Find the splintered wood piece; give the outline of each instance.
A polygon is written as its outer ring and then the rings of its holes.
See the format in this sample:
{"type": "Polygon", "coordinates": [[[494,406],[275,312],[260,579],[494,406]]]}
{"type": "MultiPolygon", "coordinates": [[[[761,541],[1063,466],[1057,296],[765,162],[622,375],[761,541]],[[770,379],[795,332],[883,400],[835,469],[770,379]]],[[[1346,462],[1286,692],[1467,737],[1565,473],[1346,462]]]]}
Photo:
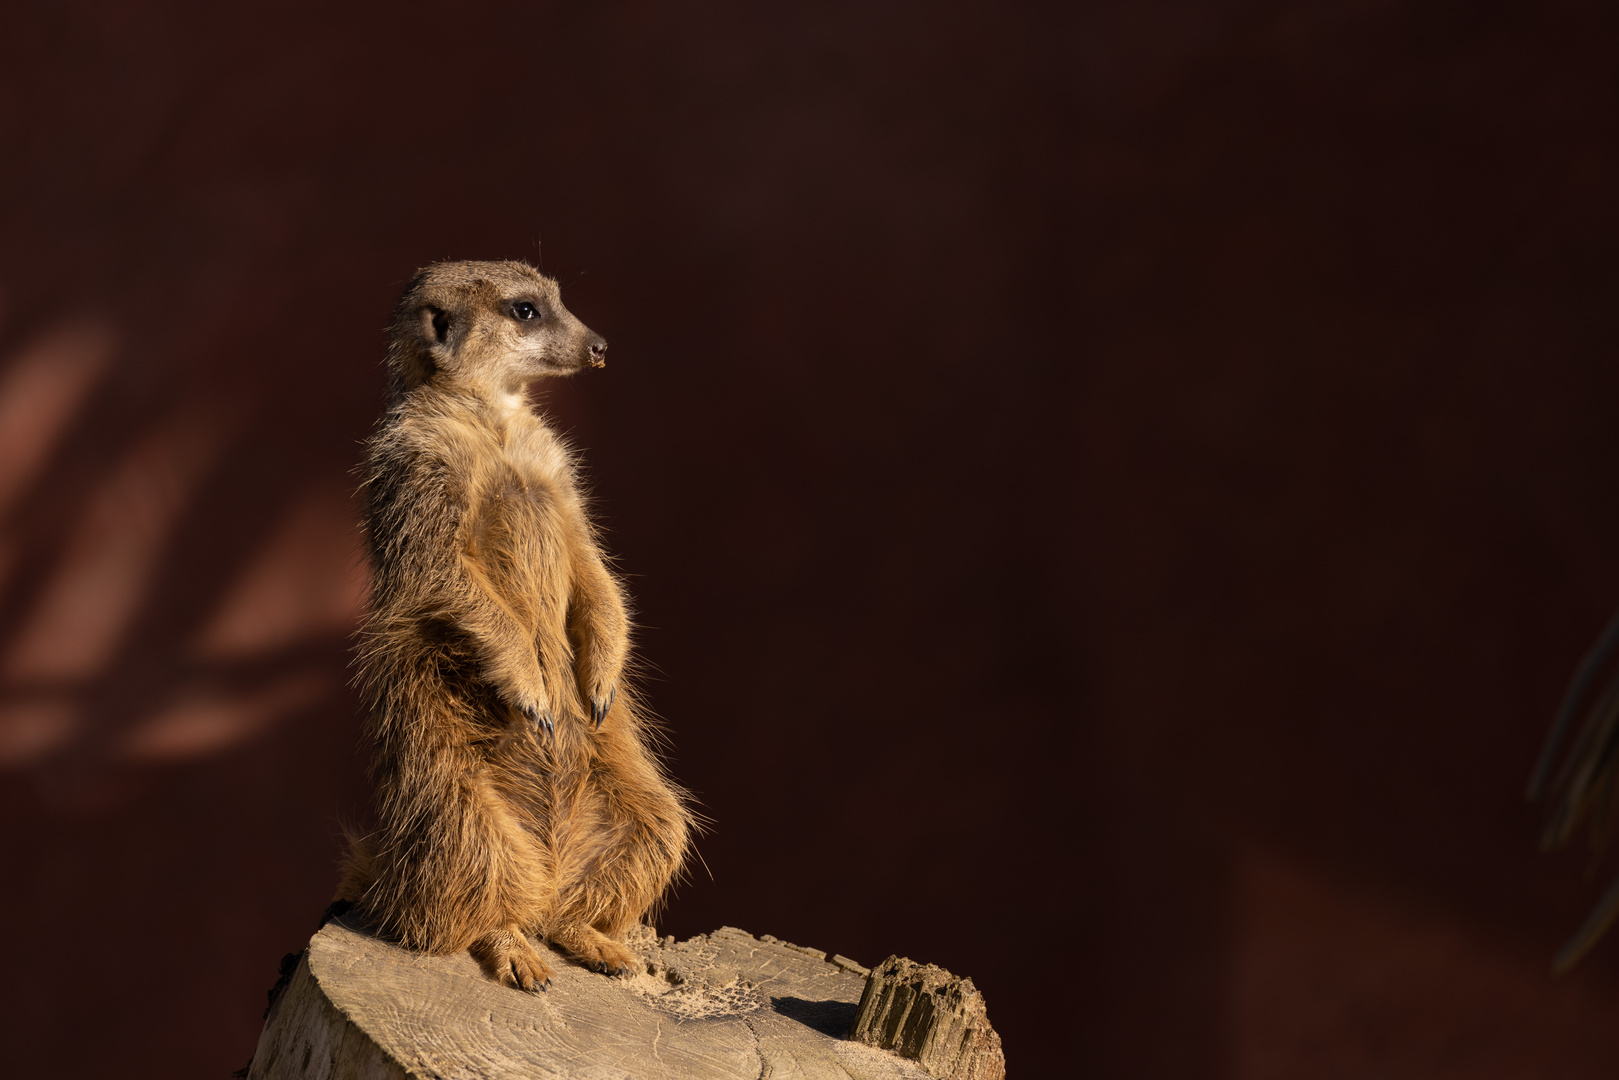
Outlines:
{"type": "Polygon", "coordinates": [[[865,969],[853,961],[729,927],[679,943],[641,927],[627,942],[640,961],[633,975],[611,978],[588,971],[554,951],[545,956],[554,973],[549,992],[527,994],[492,982],[468,954],[430,958],[381,941],[350,916],[328,923],[315,935],[269,1015],[247,1075],[254,1080],[343,1080],[589,1078],[593,1080],[928,1080],[921,1065],[846,1037],[865,983],[865,969]]]}
{"type": "Polygon", "coordinates": [[[850,1033],[851,1039],[895,1052],[920,1063],[937,1080],[1005,1080],[1005,1061],[999,1037],[989,1023],[983,998],[969,978],[957,978],[944,969],[892,955],[870,972],[850,1033]]]}

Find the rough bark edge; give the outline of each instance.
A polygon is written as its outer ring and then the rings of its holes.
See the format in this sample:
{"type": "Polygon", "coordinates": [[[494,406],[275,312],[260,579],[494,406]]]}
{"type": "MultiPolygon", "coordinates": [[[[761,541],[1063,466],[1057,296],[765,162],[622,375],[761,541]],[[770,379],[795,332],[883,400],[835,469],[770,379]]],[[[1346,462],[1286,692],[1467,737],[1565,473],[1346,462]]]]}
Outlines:
{"type": "Polygon", "coordinates": [[[248,1069],[248,1080],[412,1080],[412,1075],[354,1024],[343,1017],[321,989],[309,968],[309,954],[304,952],[284,992],[274,1004],[248,1069]]]}
{"type": "Polygon", "coordinates": [[[1005,1080],[1005,1061],[1000,1039],[989,1023],[982,996],[969,978],[959,979],[943,969],[892,955],[870,972],[849,1034],[850,1039],[897,1053],[915,1061],[939,1080],[1005,1080]]]}

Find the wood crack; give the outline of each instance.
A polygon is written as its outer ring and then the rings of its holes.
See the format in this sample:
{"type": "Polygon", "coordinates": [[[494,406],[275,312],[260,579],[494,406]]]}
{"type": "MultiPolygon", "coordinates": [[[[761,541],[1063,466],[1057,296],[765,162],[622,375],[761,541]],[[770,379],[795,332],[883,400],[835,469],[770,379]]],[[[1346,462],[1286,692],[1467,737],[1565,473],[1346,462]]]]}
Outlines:
{"type": "Polygon", "coordinates": [[[754,1052],[760,1060],[759,1071],[757,1080],[768,1080],[773,1070],[763,1052],[762,1043],[762,1038],[750,1018],[744,1015],[740,1017],[743,1024],[753,1038],[754,1046],[754,1052]]]}

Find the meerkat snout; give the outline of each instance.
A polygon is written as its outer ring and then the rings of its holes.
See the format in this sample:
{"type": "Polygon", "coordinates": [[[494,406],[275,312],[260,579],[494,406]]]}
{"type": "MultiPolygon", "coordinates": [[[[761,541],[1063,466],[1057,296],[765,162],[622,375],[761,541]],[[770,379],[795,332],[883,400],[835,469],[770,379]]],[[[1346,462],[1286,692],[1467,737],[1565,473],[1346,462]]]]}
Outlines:
{"type": "Polygon", "coordinates": [[[600,368],[605,366],[605,356],[608,346],[606,341],[598,336],[589,344],[590,363],[592,367],[600,368]]]}

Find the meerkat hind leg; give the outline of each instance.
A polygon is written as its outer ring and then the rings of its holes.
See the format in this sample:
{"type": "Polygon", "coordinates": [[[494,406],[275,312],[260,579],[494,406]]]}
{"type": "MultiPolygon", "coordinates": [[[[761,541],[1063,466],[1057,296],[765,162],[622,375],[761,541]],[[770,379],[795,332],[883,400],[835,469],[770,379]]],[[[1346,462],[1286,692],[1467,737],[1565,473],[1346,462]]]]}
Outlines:
{"type": "Polygon", "coordinates": [[[471,945],[470,953],[485,969],[489,976],[507,986],[527,991],[548,989],[552,971],[519,928],[514,926],[482,936],[471,945]]]}
{"type": "Polygon", "coordinates": [[[546,935],[549,941],[570,953],[587,968],[610,976],[631,974],[638,964],[637,956],[625,946],[598,930],[582,922],[575,922],[546,935]]]}

